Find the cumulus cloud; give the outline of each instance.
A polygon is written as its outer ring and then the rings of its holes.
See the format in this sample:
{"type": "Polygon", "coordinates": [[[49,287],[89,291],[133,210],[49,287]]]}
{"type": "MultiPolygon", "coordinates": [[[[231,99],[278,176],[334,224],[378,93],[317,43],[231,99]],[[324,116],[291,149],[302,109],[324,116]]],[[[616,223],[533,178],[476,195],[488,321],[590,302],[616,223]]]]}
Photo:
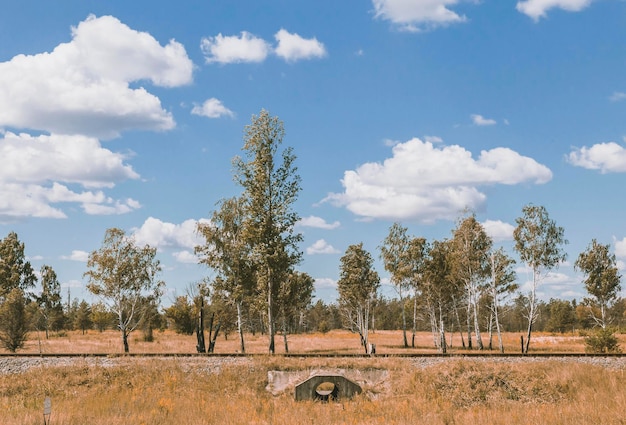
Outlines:
{"type": "Polygon", "coordinates": [[[202,105],[195,105],[192,110],[191,113],[195,115],[204,116],[210,118],[219,118],[223,116],[234,117],[234,112],[229,109],[223,105],[221,101],[215,98],[210,98],[205,101],[202,105]]]}
{"type": "Polygon", "coordinates": [[[335,221],[332,223],[328,223],[322,218],[315,216],[308,216],[310,217],[305,217],[301,219],[296,224],[303,227],[310,227],[331,230],[336,228],[340,226],[340,221],[335,221]]]}
{"type": "Polygon", "coordinates": [[[316,278],[314,281],[314,285],[316,289],[328,288],[331,289],[336,289],[337,285],[337,283],[334,279],[328,278],[316,278]]]}
{"type": "Polygon", "coordinates": [[[490,119],[486,118],[481,115],[477,114],[472,114],[471,117],[473,123],[478,126],[489,126],[494,125],[497,123],[494,119],[490,119]]]}
{"type": "Polygon", "coordinates": [[[626,237],[621,240],[614,239],[615,250],[615,253],[616,257],[622,258],[626,258],[626,237]]]}
{"type": "Polygon", "coordinates": [[[516,227],[508,223],[497,220],[498,221],[490,220],[486,220],[482,225],[487,235],[491,237],[494,242],[498,242],[505,241],[513,239],[513,233],[516,227]]]}
{"type": "Polygon", "coordinates": [[[129,212],[142,206],[134,199],[116,200],[106,196],[102,191],[90,191],[76,192],[64,185],[55,182],[50,186],[31,184],[19,184],[3,182],[0,185],[0,223],[10,223],[25,217],[50,218],[66,218],[66,214],[60,209],[52,205],[60,203],[78,203],[87,214],[97,215],[102,214],[121,214],[129,212]]]}
{"type": "Polygon", "coordinates": [[[264,40],[255,36],[248,32],[242,31],[240,36],[223,36],[221,33],[214,37],[206,37],[201,40],[201,48],[207,63],[219,63],[223,64],[249,62],[261,62],[265,60],[270,50],[270,45],[264,40]]]}
{"type": "MultiPolygon", "coordinates": [[[[201,238],[196,232],[198,221],[193,219],[189,219],[180,224],[169,223],[153,217],[148,217],[140,228],[133,229],[133,235],[137,244],[142,245],[146,244],[159,249],[162,249],[170,247],[192,249],[203,242],[201,238]]],[[[199,221],[202,222],[208,222],[207,218],[199,221]]]]}
{"type": "Polygon", "coordinates": [[[589,148],[585,147],[573,150],[567,157],[568,162],[575,166],[593,170],[600,170],[601,173],[620,172],[626,172],[626,149],[622,146],[613,142],[595,144],[589,148]]]}
{"type": "Polygon", "coordinates": [[[86,262],[88,261],[89,253],[85,251],[77,250],[73,250],[71,254],[68,256],[62,256],[61,258],[65,260],[68,260],[82,262],[86,262]]]}
{"type": "Polygon", "coordinates": [[[289,62],[305,59],[318,58],[324,57],[326,54],[325,46],[315,38],[309,39],[302,38],[302,37],[295,33],[290,33],[282,28],[275,34],[275,38],[278,44],[274,51],[276,55],[289,62]]]}
{"type": "Polygon", "coordinates": [[[318,240],[312,245],[305,250],[308,255],[327,254],[337,254],[341,252],[335,248],[331,245],[327,243],[324,239],[318,240]]]}
{"type": "Polygon", "coordinates": [[[192,252],[190,251],[185,250],[183,251],[179,251],[172,253],[172,255],[176,260],[177,262],[189,264],[197,264],[199,261],[198,257],[192,252]]]}
{"type": "Polygon", "coordinates": [[[295,33],[290,33],[283,28],[274,35],[277,43],[276,48],[265,40],[243,30],[239,36],[223,36],[220,32],[217,36],[202,38],[201,47],[207,63],[219,63],[223,64],[251,62],[256,63],[263,62],[271,52],[287,62],[324,57],[327,53],[324,45],[315,38],[306,39],[295,33]]]}
{"type": "Polygon", "coordinates": [[[49,135],[32,136],[27,134],[18,134],[7,132],[0,139],[0,156],[3,160],[3,164],[0,168],[0,186],[3,182],[24,183],[40,183],[48,181],[54,181],[80,184],[85,187],[113,187],[116,182],[131,179],[138,179],[139,175],[125,161],[129,156],[113,152],[102,147],[98,139],[77,135],[73,136],[49,135]]]}
{"type": "Polygon", "coordinates": [[[466,20],[465,16],[459,15],[448,7],[458,4],[460,0],[372,0],[375,13],[375,17],[390,21],[399,28],[403,30],[414,32],[461,22],[466,20]]]}
{"type": "Polygon", "coordinates": [[[610,101],[616,102],[621,101],[626,99],[626,93],[622,92],[614,92],[609,98],[610,101]]]}
{"type": "Polygon", "coordinates": [[[453,219],[465,208],[476,210],[485,202],[486,195],[478,190],[478,186],[501,184],[511,185],[529,182],[539,184],[547,183],[552,177],[551,171],[545,166],[508,148],[496,148],[481,152],[477,159],[472,158],[472,153],[457,145],[436,147],[431,143],[415,138],[403,143],[399,143],[392,148],[393,156],[382,163],[366,163],[354,170],[345,171],[342,181],[344,193],[331,193],[324,200],[346,208],[355,214],[369,219],[412,220],[431,222],[440,219],[453,219]]]}
{"type": "Polygon", "coordinates": [[[593,0],[524,0],[517,3],[516,8],[518,11],[530,17],[535,21],[537,21],[541,18],[546,17],[547,11],[551,9],[556,8],[571,12],[577,12],[589,6],[593,0]]]}
{"type": "Polygon", "coordinates": [[[143,87],[131,88],[128,83],[150,80],[156,86],[173,87],[191,83],[193,65],[181,44],[172,40],[164,47],[148,33],[135,31],[111,16],[96,17],[92,15],[72,30],[72,41],[57,46],[53,51],[34,55],[17,55],[7,62],[0,63],[0,126],[33,129],[62,134],[81,134],[107,138],[118,136],[122,131],[132,129],[165,130],[173,128],[175,124],[172,115],[163,109],[159,99],[143,87]]]}

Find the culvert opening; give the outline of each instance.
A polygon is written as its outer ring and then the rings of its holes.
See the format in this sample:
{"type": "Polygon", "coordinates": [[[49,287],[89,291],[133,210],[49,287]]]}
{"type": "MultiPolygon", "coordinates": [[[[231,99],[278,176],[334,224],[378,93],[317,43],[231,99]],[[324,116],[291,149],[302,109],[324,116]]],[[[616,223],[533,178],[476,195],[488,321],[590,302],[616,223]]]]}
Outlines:
{"type": "Polygon", "coordinates": [[[315,399],[317,400],[324,401],[335,400],[338,398],[338,394],[339,390],[336,384],[332,382],[321,382],[315,389],[315,399]]]}

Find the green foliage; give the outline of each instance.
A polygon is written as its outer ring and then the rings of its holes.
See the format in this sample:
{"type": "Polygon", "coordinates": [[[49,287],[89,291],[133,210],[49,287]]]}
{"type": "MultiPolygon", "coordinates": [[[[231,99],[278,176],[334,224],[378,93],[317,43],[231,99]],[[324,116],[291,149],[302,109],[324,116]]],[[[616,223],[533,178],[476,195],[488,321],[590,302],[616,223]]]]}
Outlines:
{"type": "Polygon", "coordinates": [[[89,269],[84,275],[90,279],[87,287],[89,291],[100,298],[117,317],[117,325],[121,333],[124,351],[129,352],[128,335],[138,327],[147,311],[144,307],[145,299],[159,300],[162,293],[163,282],[157,280],[156,276],[162,270],[159,261],[155,259],[156,249],[149,246],[141,247],[136,246],[132,238],[127,237],[123,230],[115,228],[107,229],[102,247],[90,254],[87,265],[89,269]]]}
{"type": "Polygon", "coordinates": [[[74,316],[74,327],[81,330],[83,334],[89,329],[93,326],[91,306],[83,299],[79,304],[74,316]]]}
{"type": "Polygon", "coordinates": [[[621,290],[620,281],[621,277],[618,271],[615,254],[610,254],[610,245],[599,244],[594,238],[586,251],[580,254],[575,263],[575,267],[584,273],[585,277],[584,283],[587,291],[595,300],[600,312],[599,317],[593,315],[594,320],[602,327],[606,327],[608,319],[607,316],[608,310],[618,299],[618,295],[621,290]]]}
{"type": "Polygon", "coordinates": [[[550,299],[548,306],[550,316],[546,325],[546,331],[563,333],[572,330],[576,321],[576,312],[574,307],[570,302],[556,299],[550,299]]]}
{"type": "Polygon", "coordinates": [[[29,331],[28,327],[29,319],[27,311],[27,300],[21,288],[15,286],[6,296],[4,301],[0,306],[0,343],[9,351],[14,352],[23,347],[29,331]]]}
{"type": "Polygon", "coordinates": [[[0,240],[0,300],[8,295],[14,288],[20,288],[26,295],[26,291],[34,286],[37,280],[30,262],[26,261],[25,252],[25,244],[19,241],[18,236],[15,232],[10,232],[4,239],[0,240]]]}
{"type": "Polygon", "coordinates": [[[585,348],[586,352],[603,354],[608,353],[621,353],[621,349],[619,345],[613,329],[607,328],[600,328],[585,336],[585,348]]]}
{"type": "Polygon", "coordinates": [[[165,315],[171,322],[175,332],[181,334],[192,335],[196,328],[195,309],[193,303],[190,302],[188,296],[178,296],[170,307],[165,309],[165,315]]]}
{"type": "Polygon", "coordinates": [[[48,337],[49,330],[60,330],[63,326],[64,319],[61,291],[60,283],[57,278],[56,272],[49,265],[43,265],[40,270],[42,291],[40,295],[35,297],[39,308],[39,313],[42,317],[43,321],[43,326],[46,332],[46,337],[48,337]]]}
{"type": "Polygon", "coordinates": [[[245,158],[234,158],[235,179],[243,188],[243,207],[244,211],[243,236],[245,243],[251,250],[250,258],[254,264],[259,299],[267,309],[267,315],[269,334],[269,352],[274,353],[275,349],[274,342],[277,298],[280,284],[300,261],[302,254],[297,244],[302,240],[301,234],[295,232],[294,227],[299,218],[293,207],[301,189],[300,184],[301,180],[295,165],[295,156],[291,147],[280,150],[284,135],[283,123],[276,117],[272,117],[267,111],[262,110],[258,116],[252,116],[252,123],[245,128],[244,143],[243,149],[245,158]]]}

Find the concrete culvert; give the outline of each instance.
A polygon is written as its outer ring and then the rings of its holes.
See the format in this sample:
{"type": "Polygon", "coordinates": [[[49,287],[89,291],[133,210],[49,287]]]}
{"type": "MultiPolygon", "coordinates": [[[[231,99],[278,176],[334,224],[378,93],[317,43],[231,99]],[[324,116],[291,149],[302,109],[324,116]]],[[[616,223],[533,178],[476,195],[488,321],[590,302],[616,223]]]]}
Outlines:
{"type": "Polygon", "coordinates": [[[350,398],[357,394],[361,394],[362,390],[360,386],[341,375],[317,375],[311,377],[299,384],[295,388],[295,399],[299,401],[302,400],[317,400],[326,401],[350,398]]]}

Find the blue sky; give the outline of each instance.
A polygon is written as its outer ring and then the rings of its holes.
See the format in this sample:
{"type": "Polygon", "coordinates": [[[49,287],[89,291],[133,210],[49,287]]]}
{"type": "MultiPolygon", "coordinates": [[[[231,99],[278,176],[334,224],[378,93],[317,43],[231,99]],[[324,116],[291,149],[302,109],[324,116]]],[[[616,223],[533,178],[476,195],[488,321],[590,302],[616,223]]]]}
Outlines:
{"type": "MultiPolygon", "coordinates": [[[[333,301],[341,256],[350,244],[362,242],[377,260],[376,270],[387,280],[377,249],[394,220],[403,223],[413,235],[436,239],[448,238],[463,208],[473,209],[490,234],[512,254],[512,230],[524,204],[544,205],[568,238],[569,260],[545,279],[539,291],[542,298],[582,298],[585,292],[572,264],[593,238],[611,245],[622,266],[626,258],[626,223],[623,217],[626,162],[626,3],[622,0],[497,0],[217,1],[109,1],[67,0],[61,2],[3,1],[0,28],[0,236],[16,231],[34,267],[52,266],[73,297],[91,299],[85,288],[86,254],[100,247],[106,228],[117,227],[158,248],[168,290],[164,303],[210,273],[193,258],[196,221],[208,218],[218,200],[240,193],[232,181],[231,158],[241,153],[243,128],[263,108],[285,122],[285,145],[294,147],[303,188],[296,209],[302,218],[298,227],[304,237],[302,270],[316,278],[316,297],[333,301]]],[[[517,278],[524,288],[530,275],[520,266],[517,278]]]]}

